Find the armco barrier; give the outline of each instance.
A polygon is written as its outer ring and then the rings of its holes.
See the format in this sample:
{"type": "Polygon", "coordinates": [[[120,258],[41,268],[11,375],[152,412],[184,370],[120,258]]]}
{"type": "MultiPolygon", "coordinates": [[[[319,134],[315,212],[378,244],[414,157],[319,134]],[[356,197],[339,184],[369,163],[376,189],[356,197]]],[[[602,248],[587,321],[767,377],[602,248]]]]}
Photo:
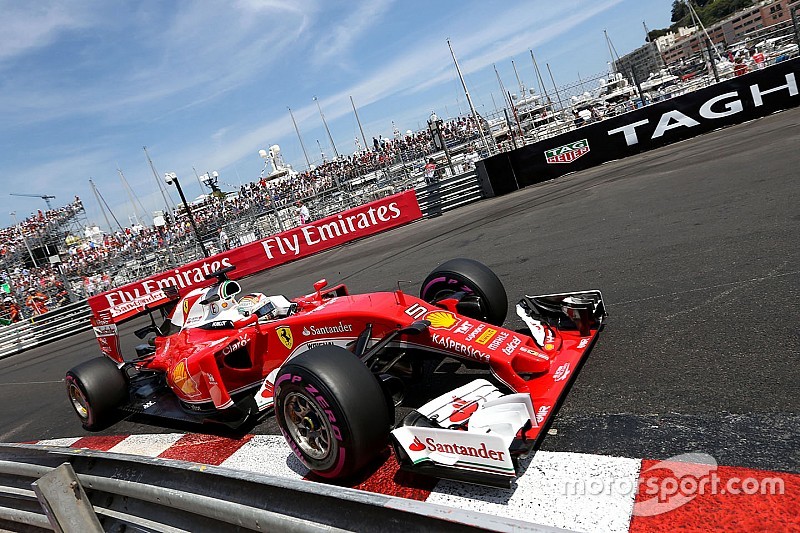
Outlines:
{"type": "Polygon", "coordinates": [[[417,189],[417,196],[419,205],[424,217],[431,218],[484,198],[482,191],[478,183],[475,170],[439,180],[436,182],[417,189]]]}
{"type": "Polygon", "coordinates": [[[301,480],[293,480],[180,461],[139,457],[80,449],[30,445],[0,445],[0,528],[34,530],[91,531],[95,516],[104,531],[216,531],[386,531],[512,531],[553,532],[562,530],[521,521],[433,504],[301,480]]]}
{"type": "Polygon", "coordinates": [[[683,95],[577,129],[515,150],[490,157],[478,163],[482,183],[488,186],[485,194],[499,196],[533,184],[680,141],[723,127],[741,123],[779,111],[800,105],[800,93],[798,82],[800,75],[800,58],[796,58],[683,95]]]}
{"type": "Polygon", "coordinates": [[[0,335],[0,358],[19,353],[32,348],[62,339],[74,334],[90,329],[90,320],[91,312],[85,300],[54,309],[43,315],[33,317],[17,323],[2,327],[2,335],[0,335]]]}

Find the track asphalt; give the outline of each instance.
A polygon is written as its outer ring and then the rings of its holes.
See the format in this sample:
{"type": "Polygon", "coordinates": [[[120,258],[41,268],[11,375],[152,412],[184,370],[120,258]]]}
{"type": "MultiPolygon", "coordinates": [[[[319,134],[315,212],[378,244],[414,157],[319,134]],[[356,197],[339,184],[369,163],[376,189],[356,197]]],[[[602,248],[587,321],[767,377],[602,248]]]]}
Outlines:
{"type": "MultiPolygon", "coordinates": [[[[687,452],[704,452],[724,465],[799,473],[800,469],[800,246],[800,109],[795,109],[478,203],[251,277],[243,282],[245,289],[292,296],[311,292],[314,280],[344,281],[353,292],[392,290],[398,280],[409,280],[402,288],[417,293],[421,281],[434,266],[452,257],[467,256],[488,264],[503,279],[512,306],[520,295],[595,288],[603,290],[610,316],[605,331],[580,373],[543,444],[543,450],[660,459],[687,452]]],[[[0,361],[0,442],[32,441],[86,435],[68,403],[62,378],[68,368],[99,353],[91,331],[0,361]]],[[[197,428],[149,425],[140,420],[124,420],[99,435],[173,434],[197,428]]],[[[447,363],[438,369],[430,386],[451,388],[453,381],[470,378],[472,371],[447,363]]],[[[253,430],[255,434],[276,434],[276,424],[270,418],[253,430]]],[[[511,327],[521,327],[510,309],[511,327]]]]}

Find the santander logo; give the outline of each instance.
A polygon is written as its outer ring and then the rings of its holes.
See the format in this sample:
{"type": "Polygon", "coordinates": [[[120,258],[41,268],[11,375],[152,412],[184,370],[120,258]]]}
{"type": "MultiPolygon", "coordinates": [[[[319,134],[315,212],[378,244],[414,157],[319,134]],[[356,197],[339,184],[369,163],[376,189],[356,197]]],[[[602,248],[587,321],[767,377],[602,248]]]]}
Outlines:
{"type": "Polygon", "coordinates": [[[409,446],[410,451],[418,452],[424,450],[426,447],[421,441],[419,437],[415,437],[415,438],[414,442],[409,446]]]}
{"type": "Polygon", "coordinates": [[[478,408],[478,403],[473,401],[469,403],[460,398],[454,397],[452,404],[454,411],[448,419],[452,422],[461,422],[468,419],[478,408]]]}

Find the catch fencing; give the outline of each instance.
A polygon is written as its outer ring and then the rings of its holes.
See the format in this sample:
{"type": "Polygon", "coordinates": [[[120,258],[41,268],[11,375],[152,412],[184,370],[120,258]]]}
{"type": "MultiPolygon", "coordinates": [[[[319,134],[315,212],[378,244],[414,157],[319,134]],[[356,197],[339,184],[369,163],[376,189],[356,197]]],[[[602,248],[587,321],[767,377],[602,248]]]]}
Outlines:
{"type": "Polygon", "coordinates": [[[510,531],[553,532],[557,529],[518,520],[308,481],[290,479],[174,460],[140,457],[97,451],[47,446],[0,444],[0,529],[35,531],[215,531],[387,531],[510,531]]]}
{"type": "MultiPolygon", "coordinates": [[[[416,187],[417,200],[424,217],[430,218],[479,200],[484,197],[475,169],[461,157],[454,157],[453,162],[453,175],[449,166],[442,170],[442,177],[429,184],[425,184],[422,174],[405,177],[398,173],[396,179],[383,181],[374,187],[367,188],[359,194],[346,197],[322,195],[314,205],[314,211],[320,218],[340,212],[342,204],[355,207],[416,187]]],[[[91,312],[85,299],[7,326],[2,326],[3,335],[0,339],[0,358],[20,353],[91,329],[90,320],[91,312]]],[[[230,235],[237,237],[236,244],[243,245],[279,233],[280,227],[291,228],[298,224],[279,224],[280,217],[291,217],[289,210],[265,217],[258,229],[243,233],[236,231],[234,227],[229,227],[230,235]]],[[[146,259],[156,271],[137,269],[132,281],[137,281],[155,273],[162,272],[181,265],[146,259]]],[[[187,262],[193,261],[193,256],[187,254],[187,262]]],[[[242,224],[250,224],[246,219],[242,224]]]]}

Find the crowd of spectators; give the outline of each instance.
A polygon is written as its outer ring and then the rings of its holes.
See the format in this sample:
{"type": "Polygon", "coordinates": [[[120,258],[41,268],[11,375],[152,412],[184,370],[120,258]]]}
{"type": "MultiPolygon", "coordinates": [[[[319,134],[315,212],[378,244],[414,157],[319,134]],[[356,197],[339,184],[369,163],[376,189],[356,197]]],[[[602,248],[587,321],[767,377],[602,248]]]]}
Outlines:
{"type": "MultiPolygon", "coordinates": [[[[139,268],[146,258],[153,259],[155,272],[167,268],[165,249],[193,247],[193,230],[185,212],[178,211],[176,220],[168,217],[164,226],[133,226],[103,233],[97,228],[86,227],[84,235],[65,239],[67,225],[83,212],[82,202],[77,196],[73,202],[63,207],[34,214],[14,226],[2,229],[0,276],[10,291],[1,296],[0,319],[8,317],[16,306],[23,318],[36,315],[76,298],[81,299],[107,290],[118,284],[151,274],[139,268]],[[45,256],[32,265],[25,239],[33,251],[49,243],[60,247],[60,263],[51,264],[45,256]]],[[[201,234],[214,239],[228,221],[263,213],[273,208],[292,208],[297,201],[312,199],[321,192],[339,188],[347,189],[363,175],[400,163],[417,164],[421,170],[427,156],[436,151],[430,131],[425,129],[417,132],[395,133],[394,138],[374,137],[372,146],[350,155],[344,155],[301,172],[286,168],[278,169],[277,175],[263,176],[240,187],[238,194],[212,195],[192,204],[192,212],[201,234]]],[[[442,124],[440,128],[446,143],[455,144],[465,142],[477,136],[477,124],[470,118],[461,117],[442,124]]]]}

